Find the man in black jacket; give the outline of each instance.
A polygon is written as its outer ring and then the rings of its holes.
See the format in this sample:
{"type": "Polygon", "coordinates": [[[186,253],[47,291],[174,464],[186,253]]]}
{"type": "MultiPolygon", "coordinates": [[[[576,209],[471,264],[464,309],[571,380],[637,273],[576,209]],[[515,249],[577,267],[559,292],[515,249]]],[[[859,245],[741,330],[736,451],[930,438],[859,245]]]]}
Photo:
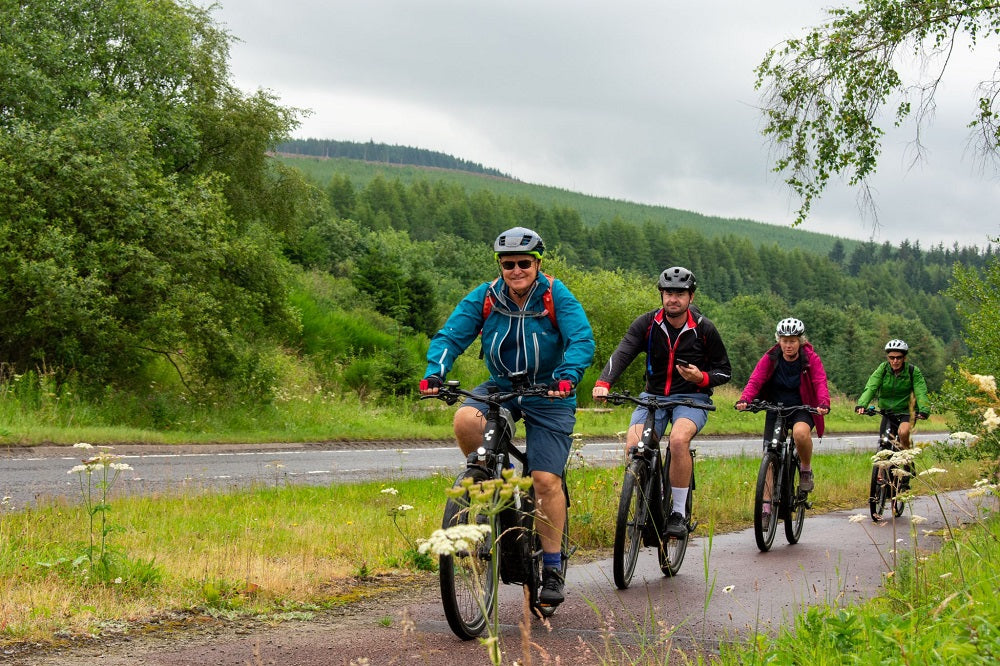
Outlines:
{"type": "MultiPolygon", "coordinates": [[[[602,400],[615,382],[641,352],[646,352],[645,395],[684,397],[708,403],[713,388],[731,380],[731,366],[725,346],[714,324],[692,306],[697,283],[693,274],[684,267],[672,267],[663,271],[658,281],[662,307],[639,316],[634,320],[604,368],[591,394],[597,400],[602,400]]],[[[655,420],[657,437],[661,439],[669,419],[673,423],[669,436],[670,460],[669,477],[673,502],[666,529],[668,536],[684,537],[689,517],[684,515],[693,464],[689,453],[691,441],[707,422],[707,411],[692,407],[678,406],[670,410],[659,410],[655,420]]],[[[646,407],[637,407],[632,415],[626,439],[627,450],[639,443],[647,413],[646,407]]]]}

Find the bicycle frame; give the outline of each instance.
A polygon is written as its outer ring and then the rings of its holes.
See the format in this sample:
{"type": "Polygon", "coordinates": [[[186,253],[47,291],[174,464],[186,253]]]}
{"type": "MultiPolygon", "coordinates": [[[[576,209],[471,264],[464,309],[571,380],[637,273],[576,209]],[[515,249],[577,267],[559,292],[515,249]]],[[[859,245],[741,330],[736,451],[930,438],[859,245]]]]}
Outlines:
{"type": "MultiPolygon", "coordinates": [[[[507,584],[519,584],[529,588],[532,612],[541,617],[550,617],[556,607],[542,605],[538,598],[542,567],[542,548],[534,526],[534,492],[515,489],[511,504],[495,515],[492,533],[487,544],[472,554],[466,552],[455,556],[442,556],[440,566],[442,598],[449,625],[459,638],[468,640],[478,636],[485,628],[484,616],[489,615],[497,602],[495,591],[486,590],[478,608],[467,601],[468,592],[457,580],[455,562],[473,559],[491,568],[490,580],[499,580],[507,584]]],[[[514,461],[520,462],[522,475],[527,465],[526,453],[513,444],[515,425],[513,415],[502,403],[521,396],[547,396],[548,388],[544,386],[531,386],[515,379],[512,391],[496,390],[484,395],[461,389],[458,382],[447,382],[436,395],[427,395],[422,398],[438,398],[452,405],[464,398],[470,398],[486,404],[484,433],[479,447],[467,456],[466,469],[456,481],[456,486],[464,479],[471,478],[477,483],[493,479],[502,479],[505,471],[514,467],[514,461]]],[[[484,522],[482,518],[471,515],[468,500],[450,499],[446,504],[443,527],[464,522],[484,522]]],[[[564,575],[569,554],[568,525],[563,530],[561,571],[564,575]]],[[[562,488],[569,506],[568,488],[563,477],[562,488]]]]}
{"type": "MultiPolygon", "coordinates": [[[[672,410],[681,405],[695,407],[710,411],[715,409],[713,404],[688,399],[660,398],[652,396],[634,397],[624,393],[613,393],[606,396],[606,401],[616,404],[631,402],[646,408],[647,413],[639,440],[629,451],[619,502],[614,545],[613,569],[615,584],[621,589],[627,588],[633,575],[640,545],[657,547],[661,571],[668,576],[676,575],[684,558],[689,534],[697,525],[691,521],[693,494],[695,487],[694,469],[692,465],[689,489],[685,510],[687,525],[683,537],[666,536],[666,519],[672,508],[669,474],[671,456],[669,447],[662,449],[655,431],[656,414],[662,409],[672,410]]],[[[689,449],[693,461],[696,449],[689,449]]]]}
{"type": "MultiPolygon", "coordinates": [[[[869,499],[870,513],[873,521],[880,521],[884,512],[886,504],[889,504],[893,515],[898,518],[905,510],[905,502],[899,498],[902,482],[897,479],[893,471],[897,465],[885,465],[877,462],[873,464],[871,477],[869,499]]],[[[904,415],[881,409],[868,408],[864,411],[864,415],[873,416],[879,415],[883,417],[883,421],[880,425],[879,442],[879,451],[898,451],[902,449],[898,435],[898,429],[897,418],[904,415]]]]}
{"type": "Polygon", "coordinates": [[[791,415],[800,410],[815,414],[820,413],[816,408],[805,405],[786,406],[780,403],[754,400],[747,404],[747,411],[755,412],[766,411],[775,415],[771,436],[763,441],[763,454],[754,498],[754,536],[760,550],[765,552],[771,549],[779,520],[784,521],[786,540],[791,544],[797,543],[800,537],[804,521],[805,510],[812,507],[807,494],[796,489],[796,476],[799,471],[799,462],[788,420],[791,415]]]}

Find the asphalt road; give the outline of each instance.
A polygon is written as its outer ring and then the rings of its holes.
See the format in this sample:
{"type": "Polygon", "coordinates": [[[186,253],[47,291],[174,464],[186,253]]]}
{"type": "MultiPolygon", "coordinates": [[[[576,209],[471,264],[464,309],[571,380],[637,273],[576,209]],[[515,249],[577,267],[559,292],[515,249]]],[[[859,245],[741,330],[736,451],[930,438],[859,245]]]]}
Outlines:
{"type": "MultiPolygon", "coordinates": [[[[217,490],[238,489],[260,484],[297,483],[318,485],[342,482],[428,476],[432,474],[455,476],[464,467],[464,461],[454,445],[431,442],[406,443],[398,442],[362,443],[364,442],[324,444],[265,444],[249,446],[217,445],[164,446],[132,445],[115,446],[112,450],[134,469],[123,473],[116,486],[118,492],[133,494],[155,493],[188,488],[217,490]]],[[[0,497],[8,497],[7,506],[14,509],[24,508],[46,498],[63,498],[76,502],[80,496],[79,478],[67,472],[91,452],[64,446],[0,448],[0,497]]],[[[695,440],[698,456],[760,455],[761,446],[759,438],[724,438],[701,437],[695,440]]],[[[873,451],[877,448],[874,435],[826,436],[816,447],[817,452],[860,450],[873,451]]],[[[596,441],[586,444],[579,453],[589,464],[610,465],[621,461],[621,444],[596,441]]],[[[932,433],[920,433],[916,441],[940,437],[932,433]]]]}

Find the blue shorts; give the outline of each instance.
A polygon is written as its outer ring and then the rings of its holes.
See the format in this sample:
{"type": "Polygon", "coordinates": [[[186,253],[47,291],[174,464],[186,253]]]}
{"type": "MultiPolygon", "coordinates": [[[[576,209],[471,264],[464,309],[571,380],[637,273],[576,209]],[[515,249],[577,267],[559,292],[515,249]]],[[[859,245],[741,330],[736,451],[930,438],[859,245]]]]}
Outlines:
{"type": "MultiPolygon", "coordinates": [[[[654,424],[656,435],[658,440],[662,438],[668,422],[674,422],[678,419],[683,418],[693,422],[696,427],[696,435],[707,423],[707,411],[698,408],[679,405],[669,409],[657,409],[654,424]]],[[[644,425],[649,410],[639,405],[633,412],[629,426],[644,425]]],[[[698,402],[710,403],[709,396],[699,393],[697,394],[677,394],[668,397],[689,399],[698,402]]],[[[642,392],[639,397],[654,397],[652,393],[642,392]]]]}
{"type": "MultiPolygon", "coordinates": [[[[530,396],[506,402],[504,406],[510,410],[515,420],[523,420],[525,427],[527,466],[526,474],[532,471],[545,471],[563,477],[568,460],[572,441],[571,435],[575,426],[575,406],[573,401],[530,396]]],[[[476,407],[484,415],[488,408],[486,404],[467,397],[462,406],[476,407]]],[[[487,393],[492,383],[488,381],[472,390],[476,393],[487,393]]]]}

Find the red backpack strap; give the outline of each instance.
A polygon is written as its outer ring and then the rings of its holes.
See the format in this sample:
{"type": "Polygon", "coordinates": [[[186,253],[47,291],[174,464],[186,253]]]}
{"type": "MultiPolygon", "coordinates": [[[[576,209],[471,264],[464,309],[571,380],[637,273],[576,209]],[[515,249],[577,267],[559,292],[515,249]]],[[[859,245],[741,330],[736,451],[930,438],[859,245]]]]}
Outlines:
{"type": "Polygon", "coordinates": [[[549,287],[543,295],[543,301],[544,307],[552,324],[557,331],[559,329],[553,298],[553,292],[554,278],[548,274],[545,275],[549,282],[549,287]]]}
{"type": "MultiPolygon", "coordinates": [[[[543,295],[543,305],[547,315],[554,327],[559,330],[552,292],[552,286],[555,280],[552,276],[545,274],[550,283],[549,287],[543,295]]],[[[490,285],[483,302],[483,323],[489,317],[492,311],[495,301],[493,294],[493,288],[499,280],[497,277],[490,285]]],[[[482,333],[482,325],[479,332],[482,333]]]]}
{"type": "MultiPolygon", "coordinates": [[[[496,278],[490,285],[490,286],[487,290],[486,295],[484,299],[482,312],[483,324],[491,314],[495,301],[493,294],[493,287],[496,285],[500,278],[496,278]]],[[[479,334],[482,334],[482,323],[480,326],[479,334]]]]}

